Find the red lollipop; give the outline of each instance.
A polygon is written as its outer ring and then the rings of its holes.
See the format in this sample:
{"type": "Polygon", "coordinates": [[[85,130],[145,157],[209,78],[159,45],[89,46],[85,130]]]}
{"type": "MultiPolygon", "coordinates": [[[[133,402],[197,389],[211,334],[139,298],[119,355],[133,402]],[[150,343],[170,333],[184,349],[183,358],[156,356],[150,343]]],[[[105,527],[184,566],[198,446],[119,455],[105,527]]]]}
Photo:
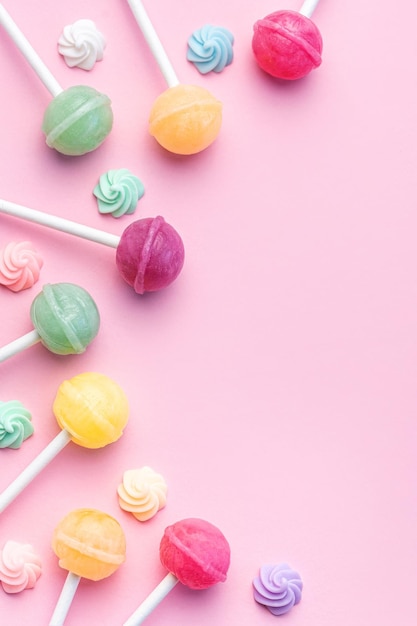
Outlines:
{"type": "Polygon", "coordinates": [[[299,12],[286,10],[277,11],[268,15],[254,24],[254,33],[252,41],[252,47],[257,63],[264,71],[277,78],[288,80],[295,80],[305,76],[321,64],[322,38],[318,29],[310,18],[319,1],[320,0],[306,0],[299,12]]]}
{"type": "Polygon", "coordinates": [[[166,528],[160,544],[160,559],[163,565],[167,568],[169,573],[122,626],[139,626],[175,585],[180,582],[191,589],[200,590],[208,588],[219,582],[225,582],[230,562],[230,547],[225,537],[217,527],[203,519],[189,518],[180,521],[166,528]]]}

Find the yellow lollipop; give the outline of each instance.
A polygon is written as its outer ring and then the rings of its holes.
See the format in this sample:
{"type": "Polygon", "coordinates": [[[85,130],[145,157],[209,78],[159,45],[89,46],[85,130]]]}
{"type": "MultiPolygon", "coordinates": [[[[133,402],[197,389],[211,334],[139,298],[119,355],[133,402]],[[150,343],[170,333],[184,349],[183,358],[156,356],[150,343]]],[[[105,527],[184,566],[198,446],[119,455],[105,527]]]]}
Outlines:
{"type": "Polygon", "coordinates": [[[53,406],[53,410],[58,423],[62,430],[0,495],[0,514],[37,475],[70,441],[87,448],[101,448],[118,440],[121,436],[128,419],[129,408],[126,396],[120,386],[107,376],[97,373],[83,373],[63,382],[59,388],[53,406]]]}
{"type": "Polygon", "coordinates": [[[84,373],[62,383],[59,388],[53,406],[53,411],[58,423],[62,429],[66,430],[73,442],[87,448],[100,448],[116,441],[121,436],[128,417],[128,403],[125,395],[117,383],[108,377],[98,373],[84,373]]]}
{"type": "Polygon", "coordinates": [[[55,529],[52,541],[52,547],[59,560],[59,566],[68,571],[67,577],[50,622],[50,626],[61,626],[64,622],[73,598],[81,578],[98,581],[107,577],[114,573],[125,560],[126,546],[125,535],[118,521],[107,514],[96,509],[76,509],[64,517],[55,529]]]}
{"type": "Polygon", "coordinates": [[[176,154],[189,155],[197,153],[208,147],[216,138],[220,130],[222,119],[222,104],[206,89],[193,85],[184,85],[180,84],[172,65],[140,0],[127,0],[153,55],[168,85],[168,89],[157,98],[151,110],[149,121],[150,134],[167,150],[176,154]]]}

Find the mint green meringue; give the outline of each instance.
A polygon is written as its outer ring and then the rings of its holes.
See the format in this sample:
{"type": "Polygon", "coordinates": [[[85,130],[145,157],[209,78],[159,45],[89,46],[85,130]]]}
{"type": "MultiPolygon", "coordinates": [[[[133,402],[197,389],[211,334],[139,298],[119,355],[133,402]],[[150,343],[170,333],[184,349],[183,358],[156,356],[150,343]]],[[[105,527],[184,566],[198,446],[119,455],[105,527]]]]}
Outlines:
{"type": "Polygon", "coordinates": [[[0,448],[7,448],[18,449],[22,445],[23,441],[32,435],[34,430],[31,420],[32,418],[30,413],[19,401],[13,400],[5,402],[0,401],[0,448]]]}
{"type": "Polygon", "coordinates": [[[136,209],[138,201],[144,194],[144,186],[138,177],[125,168],[119,169],[112,169],[100,176],[99,182],[94,189],[93,192],[97,199],[99,213],[110,214],[116,218],[126,214],[132,214],[136,209]]]}

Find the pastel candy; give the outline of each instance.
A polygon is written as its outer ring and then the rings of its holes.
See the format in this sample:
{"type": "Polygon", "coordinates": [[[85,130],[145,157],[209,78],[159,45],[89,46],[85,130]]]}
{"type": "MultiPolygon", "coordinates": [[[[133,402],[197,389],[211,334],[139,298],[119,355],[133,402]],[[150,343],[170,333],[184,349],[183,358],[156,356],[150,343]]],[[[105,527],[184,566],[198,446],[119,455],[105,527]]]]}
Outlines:
{"type": "Polygon", "coordinates": [[[222,104],[207,90],[199,86],[179,84],[164,91],[154,102],[149,119],[149,128],[151,135],[155,137],[159,144],[169,151],[176,154],[187,155],[198,153],[208,147],[216,138],[220,130],[222,119],[222,104]]]}
{"type": "Polygon", "coordinates": [[[234,36],[227,28],[206,24],[201,28],[194,31],[188,40],[187,60],[193,63],[201,74],[206,74],[212,71],[219,73],[223,71],[225,67],[231,64],[233,60],[233,50],[234,36]]]}
{"type": "Polygon", "coordinates": [[[11,594],[15,594],[34,587],[41,574],[42,568],[41,560],[31,545],[8,540],[0,552],[0,584],[5,592],[11,594]]]}
{"type": "Polygon", "coordinates": [[[30,242],[25,241],[21,242],[17,242],[11,241],[0,250],[0,284],[5,286],[13,292],[18,292],[31,287],[38,281],[41,269],[43,265],[43,259],[30,242]]]}
{"type": "Polygon", "coordinates": [[[124,392],[116,382],[103,374],[91,372],[86,372],[63,382],[58,389],[53,405],[53,412],[60,427],[69,433],[73,442],[79,445],[90,449],[103,447],[118,440],[121,436],[128,420],[129,410],[128,401],[124,392]]]}
{"type": "Polygon", "coordinates": [[[50,103],[45,112],[42,129],[46,136],[46,144],[64,155],[79,156],[94,150],[103,142],[110,132],[113,124],[113,116],[110,99],[105,95],[88,86],[81,85],[68,88],[57,95],[50,103]]]}
{"type": "Polygon", "coordinates": [[[75,510],[64,517],[55,529],[52,541],[52,547],[59,560],[60,567],[78,576],[95,581],[105,578],[114,573],[125,560],[126,548],[125,535],[119,523],[111,516],[98,510],[85,508],[75,510]]]}
{"type": "Polygon", "coordinates": [[[123,279],[139,294],[158,290],[167,286],[173,282],[179,274],[183,266],[184,260],[184,247],[180,235],[160,216],[153,218],[145,218],[134,222],[126,228],[122,235],[116,251],[116,265],[123,279]]]}
{"type": "Polygon", "coordinates": [[[255,601],[267,607],[270,612],[275,615],[282,615],[289,612],[293,606],[300,602],[303,587],[303,583],[299,574],[286,563],[282,563],[277,565],[264,565],[260,568],[259,575],[253,581],[253,591],[255,601]]]}
{"type": "Polygon", "coordinates": [[[180,521],[166,528],[160,544],[160,558],[163,565],[185,585],[192,589],[205,589],[219,582],[225,582],[230,562],[230,547],[225,537],[217,527],[207,521],[196,518],[189,518],[180,521]]]}
{"type": "Polygon", "coordinates": [[[32,303],[30,311],[31,320],[40,337],[42,344],[53,353],[64,355],[82,353],[95,337],[98,332],[100,324],[100,317],[96,304],[88,292],[80,286],[70,283],[58,283],[54,284],[46,284],[32,303]]]}
{"type": "Polygon", "coordinates": [[[275,12],[268,15],[254,24],[254,32],[252,42],[252,48],[258,65],[266,72],[275,77],[287,80],[295,80],[303,77],[321,64],[322,42],[321,34],[315,24],[307,17],[297,12],[284,10],[275,12]]]}
{"type": "Polygon", "coordinates": [[[24,407],[22,403],[16,400],[4,402],[0,401],[0,448],[7,448],[18,449],[26,439],[33,434],[34,428],[31,422],[32,418],[31,413],[24,407]]]}

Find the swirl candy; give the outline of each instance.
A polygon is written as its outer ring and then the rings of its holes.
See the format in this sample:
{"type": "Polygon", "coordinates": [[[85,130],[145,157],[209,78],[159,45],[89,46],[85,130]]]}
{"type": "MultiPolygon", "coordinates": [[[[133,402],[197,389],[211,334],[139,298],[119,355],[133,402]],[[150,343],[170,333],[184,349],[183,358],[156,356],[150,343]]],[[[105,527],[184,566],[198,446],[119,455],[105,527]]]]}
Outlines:
{"type": "Polygon", "coordinates": [[[259,603],[267,607],[270,612],[275,615],[281,615],[287,613],[296,604],[300,603],[303,584],[299,574],[286,563],[276,565],[265,565],[260,568],[259,576],[253,580],[254,594],[254,599],[259,603]]]}
{"type": "Polygon", "coordinates": [[[32,435],[34,431],[31,421],[32,417],[30,412],[18,401],[13,400],[6,402],[0,401],[0,448],[7,448],[18,449],[26,439],[32,435]]]}
{"type": "Polygon", "coordinates": [[[18,593],[26,589],[32,589],[36,583],[41,574],[42,569],[41,562],[38,556],[34,551],[31,545],[19,543],[15,541],[9,540],[0,552],[0,582],[5,592],[11,594],[18,593]]]}
{"type": "Polygon", "coordinates": [[[167,486],[163,477],[148,466],[145,466],[139,469],[125,471],[123,475],[123,479],[117,490],[120,507],[124,510],[132,513],[135,518],[142,522],[151,519],[161,509],[165,506],[166,502],[167,486]]]}
{"type": "Polygon", "coordinates": [[[53,97],[45,112],[42,128],[46,136],[46,144],[64,155],[78,156],[94,150],[101,144],[111,131],[113,120],[110,98],[90,87],[82,85],[63,90],[2,5],[0,3],[0,23],[20,50],[53,97]]]}
{"type": "Polygon", "coordinates": [[[295,80],[303,77],[321,64],[322,40],[319,30],[310,18],[320,0],[306,0],[299,12],[291,11],[278,11],[270,14],[255,23],[252,47],[258,65],[265,71],[275,77],[287,80],[295,80]]]}
{"type": "Polygon", "coordinates": [[[90,240],[116,249],[116,265],[123,279],[139,294],[151,291],[156,291],[170,285],[177,277],[181,271],[184,261],[184,247],[180,235],[160,216],[138,220],[129,225],[120,237],[58,217],[49,215],[5,200],[0,199],[0,212],[9,214],[90,240]]]}
{"type": "Polygon", "coordinates": [[[88,292],[80,286],[70,283],[57,283],[55,284],[46,284],[33,301],[30,311],[31,320],[34,326],[34,330],[14,341],[0,348],[0,362],[40,341],[50,352],[61,355],[81,354],[97,335],[100,324],[100,317],[96,304],[88,292]]]}
{"type": "Polygon", "coordinates": [[[119,523],[111,516],[95,509],[77,509],[65,516],[56,527],[53,535],[52,544],[53,549],[59,560],[59,566],[68,571],[67,578],[50,622],[50,626],[61,626],[64,622],[71,603],[81,578],[85,578],[93,581],[99,581],[113,574],[125,560],[126,548],[126,542],[124,533],[119,523]]]}
{"type": "Polygon", "coordinates": [[[102,61],[106,42],[104,37],[98,29],[93,21],[88,19],[81,19],[72,24],[65,26],[61,35],[58,41],[58,51],[63,57],[67,65],[72,68],[77,67],[87,71],[92,69],[97,61],[102,61]]]}
{"type": "Polygon", "coordinates": [[[88,372],[74,377],[62,383],[58,389],[53,406],[53,412],[58,423],[62,430],[50,443],[0,495],[0,512],[2,512],[37,475],[71,441],[83,447],[92,449],[104,447],[116,441],[120,438],[127,423],[129,410],[127,398],[119,385],[108,377],[102,374],[88,372]]]}
{"type": "Polygon", "coordinates": [[[188,40],[187,60],[191,61],[201,74],[206,74],[212,71],[216,72],[220,72],[233,61],[233,48],[234,38],[231,32],[225,28],[210,25],[206,25],[199,29],[194,31],[188,40]]]}
{"type": "Polygon", "coordinates": [[[225,537],[217,527],[207,521],[196,518],[188,518],[180,521],[166,528],[160,544],[160,561],[170,572],[122,626],[136,626],[142,623],[176,584],[180,582],[191,589],[198,590],[206,589],[220,582],[225,582],[230,562],[230,547],[225,537]]]}
{"type": "Polygon", "coordinates": [[[41,269],[43,265],[43,259],[30,242],[25,241],[23,242],[9,242],[5,247],[0,250],[0,284],[5,286],[13,292],[17,292],[31,287],[38,281],[41,269]]]}
{"type": "Polygon", "coordinates": [[[116,170],[111,170],[100,176],[99,182],[95,187],[93,192],[97,199],[99,213],[105,214],[110,213],[113,217],[117,218],[127,214],[132,214],[136,209],[138,201],[144,194],[144,186],[138,177],[131,173],[128,169],[123,168],[116,170]]]}
{"type": "Polygon", "coordinates": [[[168,89],[157,98],[151,110],[149,121],[149,132],[166,149],[174,154],[188,155],[197,153],[208,147],[216,138],[220,130],[222,118],[222,105],[207,90],[197,86],[180,84],[168,57],[146,12],[140,0],[127,0],[134,15],[168,85],[168,89]]]}

